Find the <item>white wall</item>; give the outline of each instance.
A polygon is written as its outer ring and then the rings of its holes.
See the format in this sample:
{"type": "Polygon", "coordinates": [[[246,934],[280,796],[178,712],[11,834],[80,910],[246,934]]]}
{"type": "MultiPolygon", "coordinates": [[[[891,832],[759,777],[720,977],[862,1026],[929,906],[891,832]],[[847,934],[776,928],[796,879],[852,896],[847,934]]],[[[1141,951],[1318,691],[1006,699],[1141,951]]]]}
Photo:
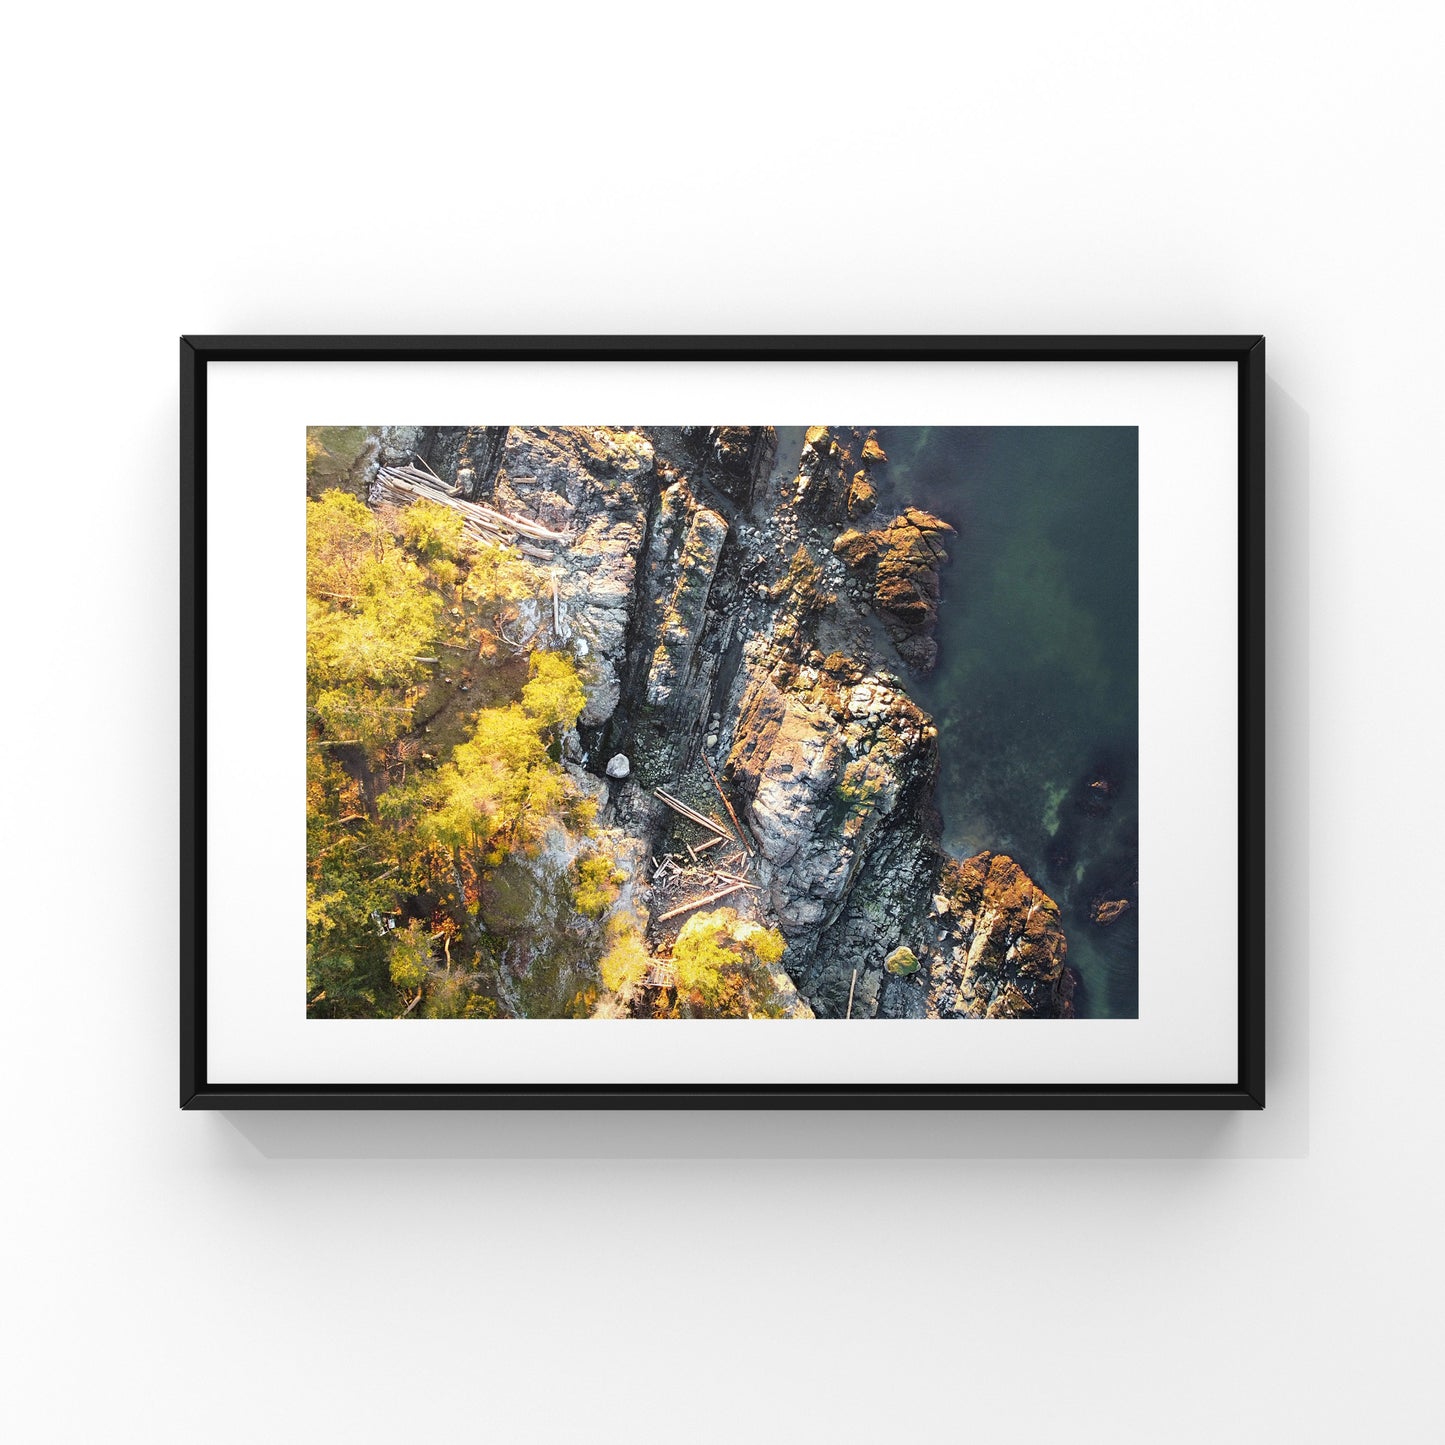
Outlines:
{"type": "Polygon", "coordinates": [[[0,1410],[14,1440],[504,1440],[1408,1440],[1429,1434],[1439,1329],[1438,1125],[1438,862],[1437,740],[1440,427],[1439,8],[1422,5],[920,5],[504,7],[258,4],[27,7],[7,20],[4,392],[7,509],[4,826],[6,1156],[0,1410]],[[1271,1104],[1264,1116],[183,1117],[175,1108],[175,336],[182,331],[1266,331],[1271,366],[1271,1104]]]}

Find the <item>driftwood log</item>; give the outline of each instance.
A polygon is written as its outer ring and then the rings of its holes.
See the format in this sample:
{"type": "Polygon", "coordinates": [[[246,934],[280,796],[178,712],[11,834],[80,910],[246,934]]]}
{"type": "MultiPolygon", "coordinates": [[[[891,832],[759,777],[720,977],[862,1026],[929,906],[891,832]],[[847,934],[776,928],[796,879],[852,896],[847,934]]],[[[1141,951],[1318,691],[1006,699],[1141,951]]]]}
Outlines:
{"type": "Polygon", "coordinates": [[[657,798],[678,813],[714,834],[722,841],[737,843],[739,842],[723,824],[702,814],[660,789],[655,789],[654,793],[657,798]]]}
{"type": "MultiPolygon", "coordinates": [[[[469,529],[487,539],[497,538],[512,541],[522,538],[557,544],[571,541],[571,534],[553,530],[533,520],[508,514],[481,503],[467,501],[458,495],[458,488],[448,488],[431,470],[408,464],[403,466],[383,466],[378,469],[371,491],[371,500],[406,506],[418,499],[430,500],[460,513],[469,529]]],[[[518,542],[529,555],[538,556],[540,550],[518,542]]],[[[550,554],[541,554],[541,560],[551,560],[550,554]]]]}
{"type": "Polygon", "coordinates": [[[659,915],[658,922],[664,922],[682,914],[716,901],[751,885],[740,882],[731,884],[714,892],[694,898],[659,915]]]}

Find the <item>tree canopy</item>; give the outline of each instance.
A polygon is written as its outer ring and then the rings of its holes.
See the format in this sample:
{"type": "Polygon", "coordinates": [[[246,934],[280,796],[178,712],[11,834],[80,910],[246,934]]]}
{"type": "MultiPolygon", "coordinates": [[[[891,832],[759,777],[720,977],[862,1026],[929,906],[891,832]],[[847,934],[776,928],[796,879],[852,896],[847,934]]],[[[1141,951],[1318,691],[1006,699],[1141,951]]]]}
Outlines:
{"type": "Polygon", "coordinates": [[[585,704],[583,687],[569,653],[534,651],[523,670],[507,653],[488,665],[477,658],[478,638],[503,608],[539,591],[536,572],[514,550],[468,539],[457,511],[428,501],[375,512],[349,494],[332,490],[307,504],[308,1009],[316,1017],[486,1017],[538,1008],[574,1012],[598,996],[604,936],[576,934],[578,919],[601,919],[618,896],[616,864],[594,845],[584,846],[575,866],[546,862],[542,845],[557,836],[573,851],[590,836],[595,808],[559,763],[559,746],[585,704]],[[470,694],[475,669],[492,669],[470,694]]]}
{"type": "Polygon", "coordinates": [[[779,931],[740,917],[735,909],[727,907],[693,915],[680,930],[672,954],[677,984],[677,1010],[689,1016],[775,1018],[782,1015],[783,1005],[771,975],[771,967],[781,960],[787,945],[779,931]]]}
{"type": "Polygon", "coordinates": [[[673,946],[676,990],[641,988],[652,965],[643,912],[626,889],[630,867],[612,855],[593,800],[562,763],[586,699],[571,653],[535,647],[523,655],[508,629],[532,627],[547,578],[515,549],[470,539],[456,510],[428,501],[374,511],[348,493],[329,491],[307,504],[307,1006],[310,1017],[466,1018],[619,1016],[649,1010],[681,1017],[777,1017],[784,1006],[770,972],[785,948],[782,936],[725,908],[689,918],[673,946]]]}

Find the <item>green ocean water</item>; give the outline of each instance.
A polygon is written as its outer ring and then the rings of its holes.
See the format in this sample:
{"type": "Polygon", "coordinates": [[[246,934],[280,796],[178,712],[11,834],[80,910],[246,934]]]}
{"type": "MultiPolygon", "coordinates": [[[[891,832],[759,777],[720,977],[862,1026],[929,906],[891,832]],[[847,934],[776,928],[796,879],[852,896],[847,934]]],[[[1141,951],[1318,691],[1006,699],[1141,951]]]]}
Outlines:
{"type": "Polygon", "coordinates": [[[956,527],[942,581],[938,666],[931,677],[909,689],[933,714],[940,730],[939,808],[944,818],[944,845],[958,857],[986,849],[1010,854],[1061,904],[1071,963],[1083,980],[1075,1005],[1083,1017],[1138,1016],[1138,493],[1137,428],[880,428],[889,463],[882,470],[884,506],[918,505],[956,527]],[[1107,928],[1091,922],[1090,905],[1103,898],[1129,900],[1130,909],[1107,928]]]}

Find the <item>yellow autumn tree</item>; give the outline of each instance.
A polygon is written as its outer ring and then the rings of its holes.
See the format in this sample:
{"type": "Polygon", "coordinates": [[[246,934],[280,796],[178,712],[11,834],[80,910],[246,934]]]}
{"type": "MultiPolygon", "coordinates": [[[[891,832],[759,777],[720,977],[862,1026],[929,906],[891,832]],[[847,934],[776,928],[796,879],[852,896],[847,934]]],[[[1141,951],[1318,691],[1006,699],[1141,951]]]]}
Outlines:
{"type": "Polygon", "coordinates": [[[773,982],[770,969],[780,961],[787,946],[780,932],[739,916],[734,908],[722,908],[692,916],[682,928],[673,949],[679,1011],[687,1016],[773,1018],[781,1017],[784,1005],[773,982]]]}

